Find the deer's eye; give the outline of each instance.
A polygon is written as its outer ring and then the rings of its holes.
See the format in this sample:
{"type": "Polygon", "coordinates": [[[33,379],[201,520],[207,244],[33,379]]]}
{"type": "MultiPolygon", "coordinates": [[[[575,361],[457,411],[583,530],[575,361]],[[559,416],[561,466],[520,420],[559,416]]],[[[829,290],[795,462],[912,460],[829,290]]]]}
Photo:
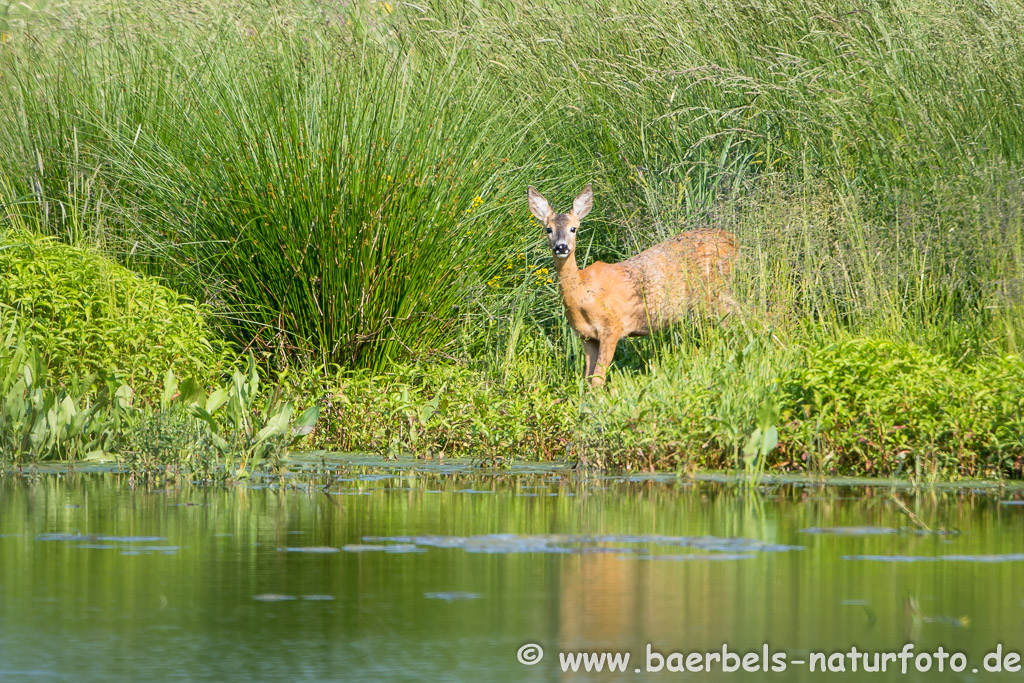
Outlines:
{"type": "Polygon", "coordinates": [[[553,231],[551,227],[547,227],[546,230],[546,231],[548,234],[552,234],[553,231]]]}
{"type": "Polygon", "coordinates": [[[573,233],[576,233],[577,229],[577,228],[574,227],[569,230],[573,233]]]}

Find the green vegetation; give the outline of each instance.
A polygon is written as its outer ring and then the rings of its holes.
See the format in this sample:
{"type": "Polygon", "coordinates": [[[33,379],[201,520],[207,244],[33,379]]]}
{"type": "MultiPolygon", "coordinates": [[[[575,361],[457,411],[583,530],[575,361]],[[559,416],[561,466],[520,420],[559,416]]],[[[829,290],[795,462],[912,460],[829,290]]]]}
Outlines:
{"type": "MultiPolygon", "coordinates": [[[[918,476],[1019,475],[1024,457],[1021,342],[1024,331],[1024,6],[1013,0],[972,7],[923,0],[855,4],[692,0],[562,3],[555,9],[527,3],[293,3],[253,7],[251,3],[132,1],[111,5],[98,1],[0,12],[0,231],[27,246],[0,250],[0,258],[28,273],[18,305],[0,300],[63,381],[110,367],[149,396],[169,369],[206,384],[232,371],[209,329],[280,371],[280,395],[325,408],[313,443],[348,449],[507,458],[568,456],[606,467],[783,469],[918,476]],[[735,288],[746,313],[724,330],[699,322],[623,346],[604,393],[581,386],[582,350],[564,322],[546,247],[525,206],[524,187],[535,183],[562,209],[587,180],[595,182],[595,208],[579,240],[580,263],[618,260],[685,228],[713,225],[736,233],[742,247],[735,288]],[[61,340],[63,318],[24,303],[56,275],[32,275],[44,244],[55,260],[107,264],[85,276],[129,297],[103,313],[118,321],[86,351],[61,340]],[[186,323],[126,315],[140,286],[149,311],[181,311],[186,323]],[[176,306],[180,294],[201,304],[176,306]]],[[[113,290],[87,286],[85,301],[113,290]]]]}
{"type": "Polygon", "coordinates": [[[0,271],[3,275],[3,285],[0,289],[0,335],[23,342],[46,358],[55,377],[75,381],[109,372],[148,396],[156,393],[163,372],[171,368],[182,374],[200,377],[207,381],[217,377],[228,367],[230,358],[223,343],[207,324],[200,308],[185,301],[174,291],[85,249],[68,245],[22,230],[9,232],[0,227],[0,271]]]}
{"type": "Polygon", "coordinates": [[[15,343],[8,337],[0,347],[0,463],[29,457],[46,458],[81,459],[113,447],[113,443],[123,431],[132,396],[130,387],[106,385],[98,392],[93,392],[90,387],[81,385],[91,381],[77,382],[66,388],[52,381],[47,367],[39,353],[23,343],[15,343]]]}
{"type": "Polygon", "coordinates": [[[1013,355],[959,365],[916,344],[868,338],[785,348],[737,333],[717,333],[697,346],[691,338],[672,348],[647,371],[617,374],[614,388],[596,393],[574,381],[555,388],[536,374],[536,366],[516,365],[504,379],[451,366],[401,368],[387,377],[342,377],[324,400],[317,443],[393,455],[410,452],[429,457],[453,455],[485,457],[499,461],[528,454],[543,458],[573,458],[595,467],[655,470],[737,469],[757,473],[766,468],[826,475],[912,476],[920,480],[952,476],[996,476],[1020,472],[1024,438],[1024,360],[1013,355]],[[775,430],[777,445],[768,435],[775,430]]]}
{"type": "Polygon", "coordinates": [[[285,450],[310,432],[321,411],[317,405],[310,406],[293,421],[293,401],[283,399],[279,390],[268,394],[261,391],[259,371],[250,355],[245,373],[236,368],[225,386],[216,386],[209,395],[193,377],[180,382],[172,371],[165,372],[160,400],[150,403],[140,398],[128,384],[118,384],[113,374],[91,375],[84,379],[54,377],[38,348],[8,337],[0,347],[0,465],[34,459],[96,460],[119,455],[133,474],[152,478],[186,477],[203,480],[247,479],[258,466],[276,469],[285,450]]]}

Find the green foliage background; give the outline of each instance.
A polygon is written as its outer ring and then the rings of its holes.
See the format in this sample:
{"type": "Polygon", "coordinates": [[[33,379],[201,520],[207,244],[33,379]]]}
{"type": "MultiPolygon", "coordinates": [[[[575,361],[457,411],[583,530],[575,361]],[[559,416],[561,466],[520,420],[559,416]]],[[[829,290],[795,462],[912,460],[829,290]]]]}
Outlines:
{"type": "MultiPolygon", "coordinates": [[[[761,415],[775,416],[779,443],[767,456],[775,466],[818,471],[1004,473],[1021,471],[1019,358],[1024,316],[1024,5],[1018,0],[953,5],[932,0],[874,0],[866,3],[673,0],[447,3],[289,1],[284,3],[136,0],[95,2],[0,6],[0,222],[97,252],[200,303],[218,333],[276,365],[302,369],[284,381],[330,405],[316,436],[323,443],[389,452],[396,449],[487,452],[493,456],[569,454],[625,466],[737,466],[761,415]],[[580,386],[581,348],[565,324],[544,242],[525,209],[524,187],[534,183],[563,209],[586,181],[595,183],[597,203],[580,236],[580,261],[618,260],[683,229],[711,225],[737,233],[742,248],[735,286],[746,315],[725,332],[698,320],[661,336],[623,345],[609,392],[591,395],[580,386]]],[[[194,353],[195,364],[210,367],[215,342],[169,351],[107,339],[109,352],[89,351],[89,362],[155,376],[194,353]]],[[[69,372],[79,372],[58,327],[32,309],[37,341],[69,372]]],[[[172,327],[145,316],[135,339],[165,338],[172,327]]],[[[183,343],[209,338],[191,323],[174,326],[183,343]]]]}

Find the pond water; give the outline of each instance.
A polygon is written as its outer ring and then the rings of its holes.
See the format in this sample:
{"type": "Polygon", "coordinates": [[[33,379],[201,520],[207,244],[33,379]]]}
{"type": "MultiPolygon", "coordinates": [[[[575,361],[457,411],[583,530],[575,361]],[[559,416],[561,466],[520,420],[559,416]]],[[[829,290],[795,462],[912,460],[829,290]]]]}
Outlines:
{"type": "Polygon", "coordinates": [[[259,484],[148,490],[113,472],[43,472],[30,476],[0,478],[0,680],[543,680],[550,679],[821,680],[821,666],[845,666],[845,680],[991,680],[985,657],[1001,645],[1000,664],[1013,668],[1013,653],[1024,653],[1024,494],[1019,489],[971,487],[913,490],[880,485],[830,486],[798,480],[745,489],[725,480],[677,481],[671,477],[605,477],[541,467],[496,471],[463,464],[387,463],[343,456],[298,462],[296,475],[259,484]],[[630,653],[623,673],[562,672],[576,652],[630,653]],[[887,673],[862,673],[864,661],[834,652],[887,653],[900,652],[910,643],[909,675],[900,674],[900,659],[886,661],[887,673]],[[686,654],[718,652],[699,674],[666,671],[697,664],[686,654]],[[771,669],[784,657],[786,671],[765,674],[762,665],[766,646],[771,669]],[[739,656],[754,654],[759,660],[721,658],[723,646],[739,656]],[[917,672],[921,653],[930,653],[930,671],[917,672]],[[741,661],[754,671],[723,672],[741,661]],[[940,647],[964,660],[935,656],[940,647]]]}

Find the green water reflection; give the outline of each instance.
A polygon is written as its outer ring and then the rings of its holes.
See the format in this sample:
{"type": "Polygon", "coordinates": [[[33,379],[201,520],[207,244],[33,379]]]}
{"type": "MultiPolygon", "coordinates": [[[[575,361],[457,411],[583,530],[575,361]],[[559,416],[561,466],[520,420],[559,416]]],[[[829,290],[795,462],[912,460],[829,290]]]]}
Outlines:
{"type": "MultiPolygon", "coordinates": [[[[497,472],[407,464],[351,468],[334,463],[312,475],[317,487],[286,479],[264,487],[146,490],[113,473],[50,474],[0,480],[0,680],[512,680],[574,678],[558,669],[558,650],[606,649],[631,652],[629,673],[587,678],[641,680],[646,643],[661,651],[760,651],[764,643],[796,660],[813,651],[895,651],[912,641],[916,653],[941,647],[966,653],[971,665],[960,674],[846,674],[846,680],[990,680],[992,673],[971,673],[990,649],[1024,651],[1024,508],[1011,491],[952,489],[899,494],[927,526],[959,533],[919,533],[883,487],[826,487],[797,482],[751,494],[725,484],[581,477],[564,470],[497,472]],[[545,660],[529,668],[516,662],[516,651],[527,642],[543,645],[545,660]]],[[[671,675],[686,680],[765,680],[764,673],[671,675]]],[[[776,680],[821,680],[794,664],[776,680]]]]}

